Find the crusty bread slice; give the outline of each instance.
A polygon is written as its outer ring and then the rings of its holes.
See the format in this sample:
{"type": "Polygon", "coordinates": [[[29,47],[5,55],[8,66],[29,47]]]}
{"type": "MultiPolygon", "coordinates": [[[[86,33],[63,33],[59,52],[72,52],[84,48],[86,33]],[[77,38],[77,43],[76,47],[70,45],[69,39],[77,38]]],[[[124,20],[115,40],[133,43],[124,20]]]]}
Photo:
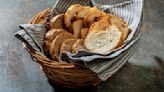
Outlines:
{"type": "Polygon", "coordinates": [[[111,19],[114,15],[107,13],[105,14],[104,14],[96,19],[98,20],[96,21],[107,20],[110,22],[110,17],[111,19]]]}
{"type": "Polygon", "coordinates": [[[72,52],[72,45],[78,40],[76,39],[66,39],[62,44],[60,49],[60,53],[67,52],[72,52]]]}
{"type": "Polygon", "coordinates": [[[89,12],[90,13],[86,13],[88,14],[84,17],[84,24],[88,27],[90,27],[93,23],[97,21],[97,18],[103,16],[103,14],[106,14],[102,11],[101,11],[94,7],[95,8],[91,8],[89,12]]]}
{"type": "Polygon", "coordinates": [[[71,26],[71,22],[74,18],[75,17],[76,17],[77,12],[81,10],[83,6],[82,6],[78,4],[73,4],[75,5],[71,5],[67,10],[65,13],[64,18],[64,23],[67,28],[69,28],[71,26]]]}
{"type": "Polygon", "coordinates": [[[120,31],[119,30],[116,26],[110,26],[105,29],[103,30],[90,30],[85,40],[85,47],[90,51],[96,53],[102,54],[106,54],[110,52],[112,50],[118,47],[118,45],[120,45],[121,40],[122,42],[122,32],[120,31]]]}
{"type": "Polygon", "coordinates": [[[51,46],[50,47],[50,54],[52,59],[55,60],[59,60],[59,58],[60,48],[63,42],[67,39],[74,39],[75,38],[72,34],[65,32],[67,33],[62,33],[55,38],[52,42],[51,46]]]}
{"type": "Polygon", "coordinates": [[[98,21],[104,20],[108,20],[111,25],[114,25],[118,27],[123,34],[123,39],[125,42],[125,38],[126,39],[128,35],[130,30],[129,31],[128,25],[123,19],[117,16],[112,15],[108,13],[108,14],[102,16],[98,18],[98,21]]]}
{"type": "Polygon", "coordinates": [[[113,25],[116,25],[120,30],[123,34],[123,39],[124,41],[127,37],[130,31],[128,27],[128,24],[121,18],[116,16],[112,16],[109,21],[111,21],[109,22],[113,25]]]}
{"type": "Polygon", "coordinates": [[[81,39],[85,39],[86,35],[87,36],[89,29],[87,28],[82,28],[81,31],[81,37],[80,35],[81,39]]]}
{"type": "Polygon", "coordinates": [[[81,18],[80,20],[76,20],[73,24],[72,26],[73,34],[76,38],[80,38],[81,28],[82,30],[84,23],[83,25],[83,20],[81,18]]]}
{"type": "Polygon", "coordinates": [[[44,39],[44,43],[43,48],[46,54],[49,55],[49,52],[50,46],[52,42],[58,35],[62,33],[67,32],[66,30],[62,29],[51,29],[51,30],[47,32],[44,39]]]}
{"type": "Polygon", "coordinates": [[[55,16],[51,19],[50,20],[49,28],[52,29],[64,28],[63,29],[65,28],[64,23],[64,14],[59,14],[55,16]]]}
{"type": "Polygon", "coordinates": [[[84,6],[82,9],[77,12],[76,18],[79,19],[83,19],[90,11],[91,7],[87,6],[84,6]]]}
{"type": "Polygon", "coordinates": [[[109,24],[108,20],[102,20],[98,22],[95,22],[90,26],[89,31],[93,31],[91,30],[97,31],[104,30],[110,26],[110,22],[109,24]]]}
{"type": "Polygon", "coordinates": [[[72,46],[72,53],[75,53],[80,50],[87,50],[84,45],[84,39],[78,39],[72,46]]]}

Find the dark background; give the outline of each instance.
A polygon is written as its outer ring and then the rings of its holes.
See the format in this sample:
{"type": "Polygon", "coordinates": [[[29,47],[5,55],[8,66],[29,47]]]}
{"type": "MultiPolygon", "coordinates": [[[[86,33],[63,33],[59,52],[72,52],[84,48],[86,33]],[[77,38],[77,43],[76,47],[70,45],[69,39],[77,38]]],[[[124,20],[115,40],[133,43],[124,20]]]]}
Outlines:
{"type": "MultiPolygon", "coordinates": [[[[38,64],[32,61],[29,55],[22,47],[21,43],[14,37],[14,33],[18,30],[18,25],[20,24],[27,23],[29,19],[37,13],[48,7],[51,7],[55,2],[55,0],[0,0],[0,92],[59,92],[65,92],[70,90],[55,86],[55,88],[50,85],[45,75],[38,64]]],[[[137,50],[136,50],[134,54],[121,70],[105,82],[98,86],[90,89],[80,90],[83,92],[164,92],[164,0],[145,0],[144,5],[144,16],[142,28],[141,27],[142,34],[139,46],[137,50]]],[[[72,91],[80,91],[78,90],[71,90],[72,91]]]]}

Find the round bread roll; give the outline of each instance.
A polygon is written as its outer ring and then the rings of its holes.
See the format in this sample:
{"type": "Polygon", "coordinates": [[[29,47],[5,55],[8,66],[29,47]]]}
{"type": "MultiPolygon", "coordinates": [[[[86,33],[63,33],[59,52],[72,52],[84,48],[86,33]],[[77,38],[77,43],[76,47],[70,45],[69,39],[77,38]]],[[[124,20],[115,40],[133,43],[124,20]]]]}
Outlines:
{"type": "Polygon", "coordinates": [[[78,4],[73,4],[75,5],[71,5],[67,10],[65,13],[64,18],[64,23],[67,28],[69,28],[71,25],[72,20],[76,17],[77,12],[82,9],[83,6],[82,6],[78,4]]]}
{"type": "Polygon", "coordinates": [[[45,36],[43,48],[46,54],[49,55],[49,52],[50,46],[52,42],[59,34],[67,32],[66,30],[62,29],[51,29],[51,30],[47,32],[45,36]]]}
{"type": "Polygon", "coordinates": [[[82,28],[81,31],[81,39],[85,39],[86,35],[87,36],[89,29],[87,28],[82,28]]]}
{"type": "Polygon", "coordinates": [[[103,20],[104,21],[97,22],[92,25],[92,28],[89,29],[89,33],[88,33],[86,38],[85,39],[85,43],[84,43],[86,48],[90,51],[96,53],[102,54],[106,54],[110,52],[112,50],[118,47],[118,45],[119,47],[121,42],[122,44],[122,39],[123,35],[122,33],[117,26],[109,25],[110,24],[105,25],[105,23],[109,23],[107,21],[103,20]]]}
{"type": "Polygon", "coordinates": [[[73,34],[77,39],[80,38],[81,29],[82,29],[84,24],[82,19],[78,20],[76,20],[73,24],[72,26],[73,34]]]}
{"type": "Polygon", "coordinates": [[[72,34],[65,32],[67,33],[62,33],[55,38],[52,42],[51,46],[50,47],[50,54],[52,59],[55,60],[59,60],[59,58],[60,48],[63,42],[67,39],[74,39],[75,38],[72,34]]]}
{"type": "Polygon", "coordinates": [[[62,44],[60,49],[60,53],[67,52],[72,52],[72,45],[78,40],[76,39],[66,39],[62,44]]]}
{"type": "Polygon", "coordinates": [[[50,29],[56,29],[60,28],[64,29],[65,28],[64,23],[64,14],[59,14],[57,15],[50,20],[50,24],[49,25],[50,29]]]}
{"type": "Polygon", "coordinates": [[[84,45],[84,39],[78,39],[72,46],[72,53],[75,53],[80,50],[86,50],[85,46],[84,45]]]}

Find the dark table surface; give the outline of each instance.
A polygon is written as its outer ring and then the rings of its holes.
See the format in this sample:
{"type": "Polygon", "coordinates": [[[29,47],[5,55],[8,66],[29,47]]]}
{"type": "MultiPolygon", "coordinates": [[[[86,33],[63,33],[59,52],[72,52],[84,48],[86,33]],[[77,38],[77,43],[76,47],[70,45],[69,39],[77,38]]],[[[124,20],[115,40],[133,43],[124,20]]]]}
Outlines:
{"type": "MultiPolygon", "coordinates": [[[[21,43],[14,37],[14,33],[18,30],[18,25],[23,23],[27,23],[30,18],[38,12],[48,7],[51,7],[55,2],[55,0],[0,0],[0,59],[0,92],[64,92],[69,90],[58,87],[52,87],[49,83],[43,72],[38,64],[32,61],[29,55],[22,47],[21,43]]],[[[138,48],[130,59],[120,71],[119,71],[113,76],[105,82],[95,88],[80,90],[86,92],[164,92],[164,0],[144,0],[144,19],[143,24],[141,29],[142,35],[139,46],[138,48]]],[[[78,90],[70,90],[73,91],[80,91],[78,90]]]]}

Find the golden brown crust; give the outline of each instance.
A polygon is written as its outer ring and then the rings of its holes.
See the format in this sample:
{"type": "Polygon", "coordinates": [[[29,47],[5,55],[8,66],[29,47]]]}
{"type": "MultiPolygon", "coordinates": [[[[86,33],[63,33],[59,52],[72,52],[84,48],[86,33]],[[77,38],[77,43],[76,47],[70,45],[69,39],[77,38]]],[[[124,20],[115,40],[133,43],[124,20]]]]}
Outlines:
{"type": "Polygon", "coordinates": [[[114,15],[107,13],[108,14],[104,14],[96,19],[98,20],[96,21],[107,20],[110,22],[110,20],[114,15]]]}
{"type": "Polygon", "coordinates": [[[109,19],[111,20],[109,20],[111,24],[117,26],[123,34],[123,40],[127,40],[126,39],[128,35],[130,30],[129,31],[128,25],[122,18],[115,16],[111,16],[113,17],[109,19]]]}
{"type": "Polygon", "coordinates": [[[82,10],[81,8],[77,13],[76,18],[79,19],[84,19],[84,17],[90,12],[90,8],[92,8],[88,6],[84,6],[83,8],[82,6],[82,10]]]}
{"type": "Polygon", "coordinates": [[[81,39],[85,39],[86,35],[87,36],[89,29],[87,28],[82,28],[81,33],[81,39]]]}
{"type": "Polygon", "coordinates": [[[78,4],[73,4],[75,5],[71,5],[67,10],[65,13],[64,18],[64,23],[67,28],[69,28],[71,25],[72,20],[76,17],[77,12],[82,9],[83,6],[82,6],[78,4]]]}
{"type": "Polygon", "coordinates": [[[78,39],[72,46],[72,53],[75,53],[80,50],[86,50],[85,46],[84,45],[84,39],[78,39]]]}
{"type": "Polygon", "coordinates": [[[89,31],[97,31],[106,30],[104,29],[109,28],[109,26],[111,26],[109,22],[106,20],[101,20],[101,21],[93,23],[89,29],[89,31]]]}
{"type": "Polygon", "coordinates": [[[50,54],[52,59],[55,60],[59,60],[59,58],[60,48],[63,42],[67,39],[74,39],[74,36],[72,34],[68,33],[62,33],[56,37],[52,42],[51,46],[50,47],[50,54]]]}
{"type": "Polygon", "coordinates": [[[53,29],[49,31],[48,31],[45,36],[43,48],[46,54],[49,55],[49,52],[50,46],[52,42],[59,34],[67,32],[66,30],[62,29],[53,29]]]}
{"type": "Polygon", "coordinates": [[[54,29],[63,28],[64,29],[65,28],[64,23],[64,14],[59,14],[57,15],[50,20],[50,24],[49,25],[50,29],[54,29]]]}
{"type": "Polygon", "coordinates": [[[81,29],[82,29],[84,24],[82,19],[78,20],[76,20],[73,24],[72,26],[73,34],[76,38],[80,38],[81,29]]]}
{"type": "MultiPolygon", "coordinates": [[[[119,31],[119,28],[117,26],[109,25],[106,27],[105,28],[101,26],[97,26],[97,24],[94,25],[97,27],[94,27],[99,29],[100,30],[95,29],[93,30],[89,30],[89,32],[86,38],[85,39],[85,47],[90,51],[96,53],[102,54],[106,54],[112,50],[118,47],[122,44],[122,39],[123,35],[121,31],[119,31]]],[[[106,21],[104,20],[103,20],[101,21],[106,21]]]]}
{"type": "Polygon", "coordinates": [[[97,18],[103,16],[104,12],[101,11],[96,8],[91,8],[89,13],[85,16],[84,20],[84,24],[88,27],[90,27],[93,23],[97,21],[97,18]]]}
{"type": "Polygon", "coordinates": [[[62,44],[60,49],[60,53],[67,52],[72,52],[72,45],[78,40],[76,39],[66,39],[62,44]]]}

